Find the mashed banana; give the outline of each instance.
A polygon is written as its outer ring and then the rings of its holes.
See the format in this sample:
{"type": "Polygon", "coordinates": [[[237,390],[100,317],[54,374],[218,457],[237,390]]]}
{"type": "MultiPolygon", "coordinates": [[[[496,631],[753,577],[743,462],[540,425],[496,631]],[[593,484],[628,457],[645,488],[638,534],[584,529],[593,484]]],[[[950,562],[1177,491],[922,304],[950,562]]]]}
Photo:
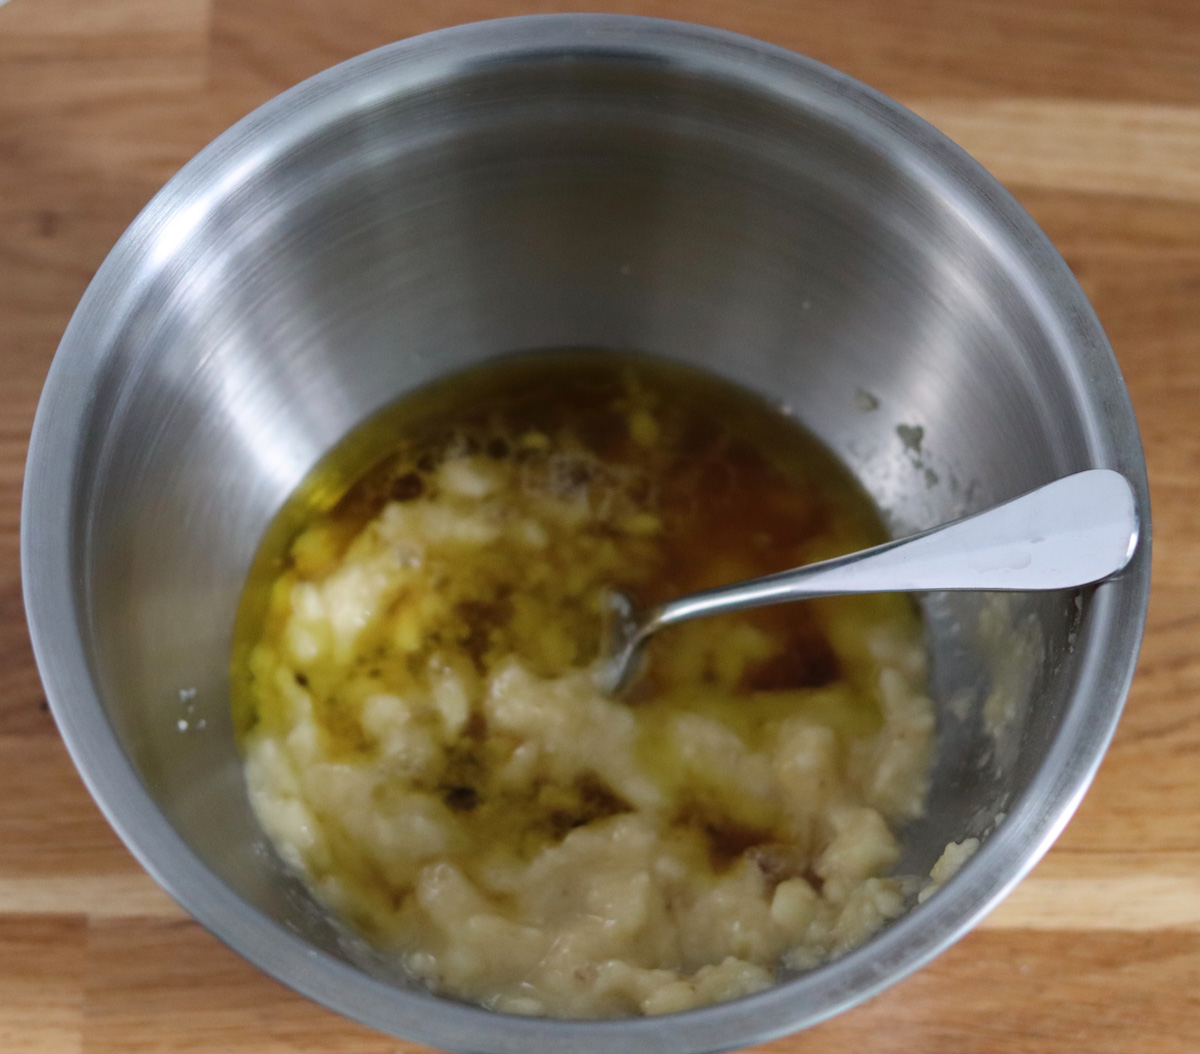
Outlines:
{"type": "Polygon", "coordinates": [[[477,409],[404,432],[391,455],[343,499],[296,534],[234,673],[241,697],[245,773],[253,807],[275,846],[322,901],[434,989],[507,1012],[580,1018],[667,1013],[748,994],[772,984],[780,966],[806,969],[859,944],[907,906],[898,881],[887,876],[900,855],[892,826],[922,814],[934,733],[918,620],[908,602],[897,598],[845,598],[693,623],[663,632],[632,698],[609,699],[594,685],[610,588],[620,588],[642,603],[870,544],[880,533],[859,496],[789,423],[766,448],[739,399],[712,381],[674,389],[658,368],[578,368],[552,383],[555,411],[528,377],[477,409]]]}

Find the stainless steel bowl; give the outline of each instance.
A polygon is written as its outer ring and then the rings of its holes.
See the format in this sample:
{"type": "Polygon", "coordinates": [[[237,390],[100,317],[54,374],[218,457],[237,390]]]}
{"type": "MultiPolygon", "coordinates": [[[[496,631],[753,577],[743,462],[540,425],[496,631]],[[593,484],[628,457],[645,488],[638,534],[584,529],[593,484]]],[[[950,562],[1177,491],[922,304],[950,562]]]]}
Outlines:
{"type": "Polygon", "coordinates": [[[664,1019],[571,1023],[497,1015],[407,987],[326,920],[270,851],[248,807],[227,710],[227,664],[234,611],[258,538],[289,492],[338,437],[396,396],[442,373],[515,349],[577,345],[642,349],[720,372],[784,404],[846,460],[899,530],[927,526],[1088,466],[1115,467],[1135,482],[1142,524],[1150,524],[1143,458],[1127,393],[1101,328],[1069,270],[1027,214],[977,164],[914,115],[853,80],[795,54],[719,31],[653,20],[588,15],[534,17],[470,25],[395,44],[333,68],[268,103],[214,142],[173,179],[126,232],[92,282],[63,339],[38,410],[27,467],[22,528],[24,590],[37,658],[58,725],[90,790],[135,855],[196,918],[262,969],[322,1003],[377,1028],[451,1050],[522,1053],[714,1051],[816,1023],[903,977],[964,933],[1029,870],[1068,820],[1098,765],[1126,695],[1143,625],[1150,573],[1149,530],[1127,574],[1090,592],[1020,597],[1005,617],[1034,655],[1018,677],[1004,671],[974,633],[984,597],[926,598],[941,746],[928,816],[905,832],[904,872],[926,873],[948,840],[995,831],[949,886],[854,953],[752,998],[664,1019]],[[1010,695],[1004,733],[990,735],[980,714],[993,687],[1010,695]]]}

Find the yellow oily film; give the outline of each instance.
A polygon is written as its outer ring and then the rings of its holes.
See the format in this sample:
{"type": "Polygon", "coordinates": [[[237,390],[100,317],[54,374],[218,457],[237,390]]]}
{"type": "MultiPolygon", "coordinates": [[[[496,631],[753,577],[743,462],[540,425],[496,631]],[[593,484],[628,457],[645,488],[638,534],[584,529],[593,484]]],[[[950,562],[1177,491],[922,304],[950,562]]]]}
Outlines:
{"type": "Polygon", "coordinates": [[[904,890],[889,874],[899,855],[894,829],[923,810],[934,736],[919,618],[907,597],[842,597],[701,620],[666,630],[651,644],[646,671],[624,698],[605,697],[592,676],[608,642],[608,596],[616,588],[643,608],[702,588],[769,573],[878,543],[886,537],[869,500],[834,458],[794,421],[729,383],[648,357],[580,351],[514,357],[478,367],[405,398],[346,440],[313,473],[269,530],[247,586],[234,640],[234,705],[252,804],[275,846],[323,903],[434,989],[507,1012],[577,1017],[663,1013],[736,997],[772,984],[780,965],[802,970],[851,948],[904,909],[904,890]]]}

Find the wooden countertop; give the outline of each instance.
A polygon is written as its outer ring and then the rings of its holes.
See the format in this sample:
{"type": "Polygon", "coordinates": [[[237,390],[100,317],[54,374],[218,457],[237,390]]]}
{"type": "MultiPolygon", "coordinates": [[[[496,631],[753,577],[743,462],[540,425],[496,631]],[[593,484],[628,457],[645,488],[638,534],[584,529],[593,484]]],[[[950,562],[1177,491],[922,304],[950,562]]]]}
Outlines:
{"type": "Polygon", "coordinates": [[[981,927],[916,975],[829,1023],[760,1048],[769,1052],[1014,1052],[1179,1051],[1200,1049],[1200,276],[1200,2],[1188,0],[366,0],[14,0],[0,11],[0,1052],[415,1052],[419,1050],[341,1019],[268,979],[192,922],[155,886],[118,842],[83,789],[46,710],[24,624],[18,573],[18,514],[26,441],[40,387],[58,339],[90,276],[128,221],[182,163],[229,122],[310,73],[371,47],[447,24],[531,11],[605,9],[689,19],[749,33],[812,55],[869,82],[927,117],[987,165],[1034,214],[1075,270],[1111,336],[1141,422],[1153,492],[1156,578],[1142,657],[1123,721],[1092,791],[1047,859],[981,927]]]}

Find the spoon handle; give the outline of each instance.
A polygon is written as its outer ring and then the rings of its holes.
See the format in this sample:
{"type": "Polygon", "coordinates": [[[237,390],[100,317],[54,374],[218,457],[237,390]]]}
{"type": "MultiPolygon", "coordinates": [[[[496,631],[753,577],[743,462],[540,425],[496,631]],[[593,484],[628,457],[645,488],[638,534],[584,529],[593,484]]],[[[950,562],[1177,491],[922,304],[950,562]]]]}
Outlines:
{"type": "Polygon", "coordinates": [[[1096,469],[1067,476],[1008,502],[969,517],[863,551],[760,578],[692,594],[666,604],[650,615],[648,629],[707,615],[820,596],[903,591],[950,590],[1010,591],[1047,590],[1077,587],[1105,579],[1124,568],[1136,550],[1139,528],[1133,492],[1127,480],[1114,470],[1096,469]]]}

